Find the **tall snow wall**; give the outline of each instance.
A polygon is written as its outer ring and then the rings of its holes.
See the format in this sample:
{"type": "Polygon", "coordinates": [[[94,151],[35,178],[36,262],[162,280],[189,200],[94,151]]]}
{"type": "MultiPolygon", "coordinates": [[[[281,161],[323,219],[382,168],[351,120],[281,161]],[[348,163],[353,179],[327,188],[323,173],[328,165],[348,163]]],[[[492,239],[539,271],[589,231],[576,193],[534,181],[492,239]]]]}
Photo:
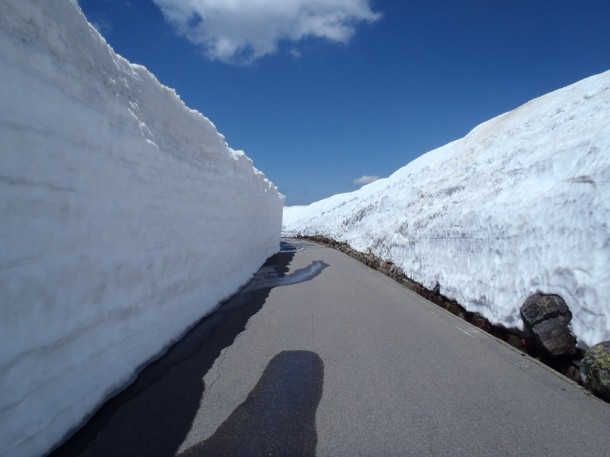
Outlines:
{"type": "Polygon", "coordinates": [[[425,154],[393,174],[351,193],[337,195],[304,207],[284,208],[284,235],[323,235],[348,243],[357,250],[371,252],[402,267],[405,274],[431,289],[438,283],[442,294],[455,299],[469,310],[481,313],[491,321],[510,327],[522,328],[519,309],[529,295],[539,292],[560,294],[573,312],[572,328],[582,348],[610,338],[610,72],[605,72],[539,98],[479,126],[462,139],[425,154]]]}
{"type": "Polygon", "coordinates": [[[144,67],[133,65],[116,54],[87,21],[74,0],[2,0],[0,6],[0,290],[0,456],[39,456],[52,448],[115,390],[125,385],[145,361],[151,359],[249,279],[267,258],[279,249],[283,197],[243,153],[231,150],[211,122],[199,113],[186,108],[174,91],[161,85],[144,67]]]}

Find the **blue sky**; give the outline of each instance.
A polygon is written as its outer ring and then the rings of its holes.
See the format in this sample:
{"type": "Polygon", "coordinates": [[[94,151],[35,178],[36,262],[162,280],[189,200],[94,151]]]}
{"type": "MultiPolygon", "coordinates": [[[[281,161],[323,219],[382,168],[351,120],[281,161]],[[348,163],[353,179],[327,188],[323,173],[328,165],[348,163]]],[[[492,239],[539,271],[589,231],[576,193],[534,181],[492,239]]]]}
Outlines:
{"type": "Polygon", "coordinates": [[[423,153],[464,136],[478,124],[544,94],[610,68],[610,0],[224,0],[78,0],[81,8],[119,54],[150,69],[163,84],[176,89],[186,104],[210,118],[234,149],[243,149],[287,197],[287,205],[306,204],[337,193],[355,190],[354,180],[363,176],[385,177],[423,153]]]}

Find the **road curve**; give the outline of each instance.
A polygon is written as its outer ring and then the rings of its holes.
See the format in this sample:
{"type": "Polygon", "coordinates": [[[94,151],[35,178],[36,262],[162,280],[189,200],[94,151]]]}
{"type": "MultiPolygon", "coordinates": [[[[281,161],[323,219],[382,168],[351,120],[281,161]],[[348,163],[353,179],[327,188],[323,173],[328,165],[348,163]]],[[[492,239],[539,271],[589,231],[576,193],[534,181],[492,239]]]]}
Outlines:
{"type": "Polygon", "coordinates": [[[610,456],[610,406],[598,400],[567,379],[340,252],[308,242],[288,240],[283,252],[273,257],[244,290],[195,327],[163,357],[144,370],[132,385],[101,408],[91,421],[52,455],[57,456],[264,456],[544,456],[610,456]]]}

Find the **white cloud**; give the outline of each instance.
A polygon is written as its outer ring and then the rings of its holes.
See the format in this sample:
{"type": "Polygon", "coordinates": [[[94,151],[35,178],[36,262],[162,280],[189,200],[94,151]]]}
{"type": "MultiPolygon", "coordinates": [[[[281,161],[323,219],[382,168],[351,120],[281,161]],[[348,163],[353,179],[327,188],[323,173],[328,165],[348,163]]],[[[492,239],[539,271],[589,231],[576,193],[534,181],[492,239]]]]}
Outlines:
{"type": "Polygon", "coordinates": [[[298,59],[302,56],[302,52],[297,48],[293,47],[290,51],[290,54],[293,58],[298,59]]]}
{"type": "Polygon", "coordinates": [[[358,178],[353,181],[353,184],[359,186],[363,186],[367,184],[369,184],[379,179],[379,177],[377,176],[371,176],[365,175],[359,178],[358,178]]]}
{"type": "Polygon", "coordinates": [[[107,20],[100,18],[98,18],[90,22],[93,26],[100,34],[104,36],[112,32],[112,25],[107,20]]]}
{"type": "Polygon", "coordinates": [[[373,12],[369,4],[370,0],[153,0],[162,11],[168,21],[179,33],[184,35],[192,42],[202,47],[205,54],[209,59],[237,63],[250,63],[263,56],[277,52],[279,42],[284,40],[296,42],[309,37],[325,39],[334,42],[346,44],[354,34],[357,22],[374,22],[381,16],[377,13],[373,12]]]}

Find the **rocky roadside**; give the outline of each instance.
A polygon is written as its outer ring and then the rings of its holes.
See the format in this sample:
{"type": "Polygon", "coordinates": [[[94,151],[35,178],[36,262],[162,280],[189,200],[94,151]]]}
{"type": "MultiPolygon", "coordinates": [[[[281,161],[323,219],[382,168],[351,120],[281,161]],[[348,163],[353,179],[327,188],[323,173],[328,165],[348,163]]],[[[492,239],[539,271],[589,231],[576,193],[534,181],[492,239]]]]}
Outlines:
{"type": "Polygon", "coordinates": [[[364,253],[353,249],[349,244],[318,235],[319,236],[298,236],[294,238],[316,242],[338,250],[358,260],[364,264],[382,273],[435,304],[512,346],[528,354],[574,381],[588,388],[601,398],[610,402],[610,395],[606,397],[600,390],[591,385],[591,378],[598,382],[599,376],[586,375],[582,373],[585,352],[576,347],[576,340],[569,330],[569,323],[572,316],[566,304],[559,296],[553,295],[536,294],[529,298],[520,309],[526,327],[525,331],[493,324],[479,313],[470,312],[454,300],[440,294],[440,284],[431,290],[406,276],[402,268],[371,253],[364,253]]]}

